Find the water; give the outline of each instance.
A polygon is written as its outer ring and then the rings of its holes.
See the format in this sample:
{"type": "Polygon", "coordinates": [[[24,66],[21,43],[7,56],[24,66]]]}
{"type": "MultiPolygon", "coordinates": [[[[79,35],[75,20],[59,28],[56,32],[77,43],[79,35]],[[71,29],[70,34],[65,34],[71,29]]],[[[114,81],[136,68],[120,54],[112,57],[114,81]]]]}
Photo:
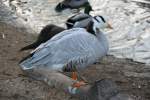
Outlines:
{"type": "MultiPolygon", "coordinates": [[[[103,15],[109,23],[111,23],[114,29],[112,30],[105,30],[106,35],[109,40],[110,46],[110,50],[109,54],[113,55],[120,58],[131,58],[136,61],[143,62],[150,65],[150,1],[148,0],[89,0],[92,6],[93,6],[94,12],[90,13],[93,15],[103,15]]],[[[44,26],[50,23],[52,23],[60,26],[64,26],[64,24],[65,20],[70,16],[74,14],[67,10],[60,14],[55,12],[54,8],[59,1],[57,0],[13,0],[9,5],[8,0],[3,0],[3,3],[12,10],[17,13],[15,14],[20,20],[21,18],[20,24],[24,24],[24,26],[28,26],[28,29],[31,28],[34,32],[39,33],[39,32],[43,27],[44,26]]],[[[14,21],[13,18],[12,21],[14,21]]]]}

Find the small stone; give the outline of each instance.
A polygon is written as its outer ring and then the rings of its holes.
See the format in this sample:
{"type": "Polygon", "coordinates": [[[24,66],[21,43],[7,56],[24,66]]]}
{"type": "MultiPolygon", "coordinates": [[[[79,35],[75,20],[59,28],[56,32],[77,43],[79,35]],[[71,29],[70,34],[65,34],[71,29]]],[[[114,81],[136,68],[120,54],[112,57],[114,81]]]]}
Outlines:
{"type": "Polygon", "coordinates": [[[138,87],[139,88],[141,88],[140,84],[138,87]]]}
{"type": "Polygon", "coordinates": [[[6,38],[4,33],[3,35],[2,33],[2,38],[5,39],[6,38]]]}

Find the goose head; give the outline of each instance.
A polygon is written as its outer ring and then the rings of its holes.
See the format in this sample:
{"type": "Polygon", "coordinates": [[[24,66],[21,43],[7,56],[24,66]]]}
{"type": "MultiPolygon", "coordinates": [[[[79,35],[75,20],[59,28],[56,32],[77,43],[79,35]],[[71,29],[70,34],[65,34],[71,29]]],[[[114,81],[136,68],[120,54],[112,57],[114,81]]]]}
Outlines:
{"type": "Polygon", "coordinates": [[[103,16],[94,16],[90,22],[88,23],[87,27],[85,27],[87,31],[91,33],[96,35],[96,34],[100,32],[101,29],[110,28],[108,29],[113,29],[113,27],[107,22],[106,21],[103,16]]]}
{"type": "Polygon", "coordinates": [[[106,21],[103,16],[97,15],[99,16],[94,16],[93,18],[94,26],[94,30],[97,28],[102,29],[106,28],[113,29],[113,27],[107,22],[106,21]]]}

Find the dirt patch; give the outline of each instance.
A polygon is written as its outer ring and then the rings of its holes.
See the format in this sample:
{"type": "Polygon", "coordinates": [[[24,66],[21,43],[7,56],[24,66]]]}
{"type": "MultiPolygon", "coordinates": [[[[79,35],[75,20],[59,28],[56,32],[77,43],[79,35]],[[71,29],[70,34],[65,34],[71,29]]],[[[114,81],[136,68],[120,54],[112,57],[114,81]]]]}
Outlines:
{"type": "MultiPolygon", "coordinates": [[[[45,84],[41,82],[33,80],[29,78],[24,76],[18,65],[18,63],[21,58],[29,53],[28,51],[21,53],[17,51],[22,47],[30,43],[34,40],[36,36],[31,35],[24,32],[19,29],[17,29],[14,27],[7,25],[3,23],[0,23],[0,100],[76,100],[76,99],[64,93],[63,91],[54,89],[55,88],[50,88],[45,84]]],[[[140,63],[134,62],[132,60],[124,59],[119,59],[112,56],[108,56],[102,60],[101,63],[97,63],[96,65],[91,65],[93,66],[88,68],[83,74],[89,82],[93,82],[96,80],[102,79],[104,78],[108,78],[115,81],[121,89],[121,91],[128,93],[137,100],[150,100],[150,67],[140,63]]]]}

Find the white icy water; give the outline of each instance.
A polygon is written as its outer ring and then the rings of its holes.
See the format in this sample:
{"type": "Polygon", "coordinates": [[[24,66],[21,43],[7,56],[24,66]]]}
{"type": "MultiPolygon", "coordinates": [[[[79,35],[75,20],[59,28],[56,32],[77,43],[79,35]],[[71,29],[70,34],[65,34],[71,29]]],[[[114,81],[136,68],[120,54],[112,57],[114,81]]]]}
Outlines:
{"type": "MultiPolygon", "coordinates": [[[[105,17],[109,23],[111,23],[114,29],[112,30],[104,30],[109,40],[110,46],[110,50],[109,54],[113,55],[120,58],[130,58],[136,61],[142,62],[147,64],[150,65],[150,8],[143,8],[138,5],[133,1],[145,2],[149,4],[150,4],[150,1],[138,0],[89,0],[94,9],[94,11],[90,14],[95,15],[101,15],[105,17]]],[[[24,24],[24,26],[29,28],[30,27],[34,32],[39,33],[39,32],[42,28],[44,26],[51,23],[51,24],[55,24],[60,26],[64,26],[64,21],[73,14],[68,10],[64,11],[63,13],[59,14],[54,11],[54,8],[59,1],[62,1],[60,0],[12,0],[12,2],[9,2],[9,0],[2,0],[4,5],[16,13],[15,15],[19,20],[20,24],[24,24]]]]}

